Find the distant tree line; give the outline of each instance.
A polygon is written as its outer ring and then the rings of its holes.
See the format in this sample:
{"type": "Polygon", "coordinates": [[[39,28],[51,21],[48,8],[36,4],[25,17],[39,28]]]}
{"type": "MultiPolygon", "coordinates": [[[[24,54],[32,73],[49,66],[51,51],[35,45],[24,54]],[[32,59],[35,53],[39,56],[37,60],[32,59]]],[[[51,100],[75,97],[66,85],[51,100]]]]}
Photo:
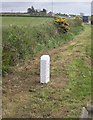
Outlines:
{"type": "MultiPolygon", "coordinates": [[[[55,15],[50,11],[51,12],[46,12],[48,11],[44,8],[41,10],[36,9],[32,6],[27,9],[27,13],[31,16],[52,16],[55,15]]],[[[69,14],[62,13],[64,14],[60,13],[56,13],[54,14],[60,16],[65,17],[70,17],[68,16],[73,17],[75,17],[75,15],[71,14],[67,15],[69,14]]]]}
{"type": "Polygon", "coordinates": [[[46,15],[47,14],[47,10],[43,8],[43,10],[39,10],[35,9],[33,6],[27,9],[27,13],[33,15],[46,15]]]}

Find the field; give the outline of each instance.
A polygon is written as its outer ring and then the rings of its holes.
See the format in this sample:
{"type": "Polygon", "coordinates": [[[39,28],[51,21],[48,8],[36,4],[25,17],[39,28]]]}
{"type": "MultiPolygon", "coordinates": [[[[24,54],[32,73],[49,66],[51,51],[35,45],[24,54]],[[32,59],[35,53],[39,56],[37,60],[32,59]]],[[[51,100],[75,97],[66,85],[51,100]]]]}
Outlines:
{"type": "Polygon", "coordinates": [[[16,25],[21,27],[24,26],[22,27],[29,26],[27,27],[37,26],[42,24],[46,24],[50,21],[54,21],[52,20],[54,19],[50,18],[45,17],[47,18],[39,17],[13,17],[9,16],[11,17],[6,16],[8,17],[4,17],[2,18],[3,24],[2,23],[3,27],[7,27],[12,25],[16,25]]]}
{"type": "MultiPolygon", "coordinates": [[[[10,25],[10,31],[14,36],[10,37],[15,39],[15,32],[17,31],[13,32],[11,31],[16,29],[16,30],[20,29],[19,31],[23,29],[23,26],[28,33],[30,34],[25,34],[30,36],[30,38],[25,40],[37,40],[37,36],[31,36],[29,35],[33,33],[29,31],[31,30],[35,33],[41,32],[39,41],[45,38],[45,40],[41,42],[39,48],[45,49],[43,50],[38,49],[38,54],[34,53],[33,52],[34,56],[30,59],[30,57],[24,61],[20,61],[15,65],[11,67],[11,71],[4,76],[3,79],[3,118],[38,118],[79,118],[81,114],[82,107],[88,105],[86,104],[91,102],[91,26],[89,25],[83,24],[84,30],[77,34],[79,35],[73,34],[77,32],[67,33],[63,35],[61,35],[58,33],[56,28],[52,25],[53,19],[51,18],[12,18],[14,17],[9,18],[4,17],[3,20],[3,36],[4,34],[3,39],[5,42],[8,38],[7,34],[4,33],[10,25]],[[51,59],[51,78],[49,83],[47,84],[40,84],[40,71],[40,56],[43,54],[49,54],[51,59]],[[18,28],[13,28],[11,29],[11,25],[9,24],[14,24],[18,26],[18,28]],[[49,39],[49,41],[45,42],[46,40],[47,39],[49,39]],[[41,36],[42,34],[47,36],[41,36]],[[19,28],[21,27],[22,29],[19,28]]],[[[14,40],[20,40],[22,39],[17,39],[21,36],[14,40]]],[[[25,36],[21,38],[29,38],[25,36]]],[[[25,33],[24,30],[23,33],[25,33]]]]}

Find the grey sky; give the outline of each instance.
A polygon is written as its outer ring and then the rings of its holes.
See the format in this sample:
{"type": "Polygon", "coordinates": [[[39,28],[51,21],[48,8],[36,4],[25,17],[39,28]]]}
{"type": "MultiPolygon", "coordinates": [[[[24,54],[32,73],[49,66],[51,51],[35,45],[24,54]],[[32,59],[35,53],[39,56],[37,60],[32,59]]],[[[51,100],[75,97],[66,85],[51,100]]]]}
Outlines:
{"type": "MultiPolygon", "coordinates": [[[[86,15],[90,15],[91,13],[91,2],[53,2],[53,12],[57,13],[58,12],[70,14],[80,14],[81,12],[85,14],[86,15]]],[[[0,11],[9,12],[26,12],[28,7],[31,7],[33,5],[35,9],[41,9],[46,8],[48,12],[51,11],[52,11],[52,2],[2,2],[2,9],[0,9],[0,11]]]]}
{"type": "Polygon", "coordinates": [[[91,2],[93,0],[2,0],[2,2],[52,2],[50,1],[57,2],[91,2]]]}

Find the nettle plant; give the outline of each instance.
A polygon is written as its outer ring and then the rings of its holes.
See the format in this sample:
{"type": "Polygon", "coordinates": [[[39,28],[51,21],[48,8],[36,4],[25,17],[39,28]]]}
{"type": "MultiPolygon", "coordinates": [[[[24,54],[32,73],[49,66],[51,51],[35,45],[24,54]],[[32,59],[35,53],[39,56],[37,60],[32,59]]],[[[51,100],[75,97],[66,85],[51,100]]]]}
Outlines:
{"type": "Polygon", "coordinates": [[[57,29],[61,32],[65,32],[64,33],[68,32],[70,28],[69,25],[68,20],[66,18],[56,17],[55,19],[55,23],[54,21],[55,25],[59,28],[57,29]]]}

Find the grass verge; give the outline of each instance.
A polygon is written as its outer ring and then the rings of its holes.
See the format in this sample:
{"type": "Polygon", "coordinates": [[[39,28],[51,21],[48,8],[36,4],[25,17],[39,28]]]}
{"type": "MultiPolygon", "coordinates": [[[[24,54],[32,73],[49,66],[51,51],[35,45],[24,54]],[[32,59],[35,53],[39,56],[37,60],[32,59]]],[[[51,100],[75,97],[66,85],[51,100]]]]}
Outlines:
{"type": "Polygon", "coordinates": [[[15,66],[16,65],[20,62],[25,61],[29,59],[33,59],[36,55],[43,51],[47,51],[48,49],[55,48],[68,41],[72,39],[73,39],[76,34],[79,34],[80,31],[83,30],[82,24],[78,26],[78,22],[77,21],[77,25],[75,21],[73,21],[72,27],[70,24],[71,29],[70,31],[64,34],[65,33],[59,33],[57,28],[54,24],[53,22],[53,18],[35,18],[33,17],[29,19],[26,17],[27,18],[20,17],[20,18],[16,17],[12,18],[10,17],[8,18],[6,23],[5,16],[2,20],[3,20],[2,36],[3,42],[3,64],[3,75],[9,72],[11,72],[11,66],[15,66]],[[12,19],[14,24],[10,23],[10,18],[11,18],[12,19]],[[25,21],[25,22],[22,22],[22,25],[20,21],[21,21],[22,18],[22,21],[25,21]],[[31,25],[30,20],[32,20],[32,24],[31,25]],[[6,24],[8,22],[9,22],[7,26],[6,24]],[[41,22],[42,20],[42,24],[41,22]]]}

